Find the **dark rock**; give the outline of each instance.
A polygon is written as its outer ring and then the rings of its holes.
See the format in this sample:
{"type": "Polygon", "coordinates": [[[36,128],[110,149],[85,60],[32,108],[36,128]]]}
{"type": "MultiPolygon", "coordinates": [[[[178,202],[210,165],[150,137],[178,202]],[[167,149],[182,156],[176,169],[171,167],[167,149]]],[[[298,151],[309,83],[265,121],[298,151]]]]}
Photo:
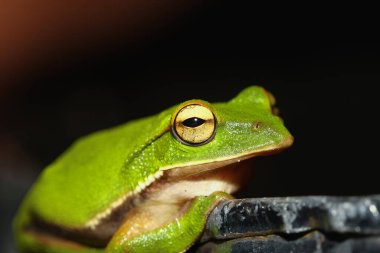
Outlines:
{"type": "Polygon", "coordinates": [[[370,235],[375,234],[380,235],[380,194],[375,196],[359,197],[297,197],[275,198],[245,199],[240,199],[225,201],[216,206],[209,216],[204,234],[202,240],[235,238],[256,235],[265,235],[277,233],[291,234],[315,230],[321,230],[325,232],[344,233],[365,234],[370,235]]]}
{"type": "Polygon", "coordinates": [[[328,197],[324,196],[244,199],[229,200],[219,203],[213,210],[209,216],[201,242],[206,243],[196,252],[305,252],[329,252],[333,253],[342,252],[380,252],[380,195],[359,197],[328,197]]]}

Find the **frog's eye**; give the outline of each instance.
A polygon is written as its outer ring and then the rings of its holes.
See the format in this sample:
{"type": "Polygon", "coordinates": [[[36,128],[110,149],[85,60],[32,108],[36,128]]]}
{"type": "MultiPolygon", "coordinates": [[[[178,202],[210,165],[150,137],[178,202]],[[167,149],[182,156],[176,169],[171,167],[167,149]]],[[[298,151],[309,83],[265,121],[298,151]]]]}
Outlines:
{"type": "Polygon", "coordinates": [[[179,110],[172,120],[172,131],[174,135],[180,141],[185,144],[195,146],[204,144],[210,141],[214,137],[216,126],[216,119],[214,115],[210,109],[205,106],[198,104],[188,104],[179,110]]]}

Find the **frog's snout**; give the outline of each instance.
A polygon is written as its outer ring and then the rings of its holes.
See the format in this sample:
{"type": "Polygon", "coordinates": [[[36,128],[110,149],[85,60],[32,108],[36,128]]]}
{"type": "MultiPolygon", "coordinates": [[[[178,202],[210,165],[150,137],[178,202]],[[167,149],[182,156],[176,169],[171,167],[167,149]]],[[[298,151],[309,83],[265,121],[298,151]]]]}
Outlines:
{"type": "Polygon", "coordinates": [[[286,137],[288,138],[285,138],[281,144],[281,147],[285,148],[289,147],[293,144],[294,140],[294,137],[290,134],[286,137]]]}
{"type": "Polygon", "coordinates": [[[256,134],[261,133],[259,132],[265,133],[265,136],[271,136],[271,139],[275,141],[280,148],[286,148],[292,145],[294,141],[294,138],[287,129],[282,123],[281,119],[278,118],[278,120],[272,122],[268,122],[256,121],[252,122],[250,127],[251,133],[256,134]]]}

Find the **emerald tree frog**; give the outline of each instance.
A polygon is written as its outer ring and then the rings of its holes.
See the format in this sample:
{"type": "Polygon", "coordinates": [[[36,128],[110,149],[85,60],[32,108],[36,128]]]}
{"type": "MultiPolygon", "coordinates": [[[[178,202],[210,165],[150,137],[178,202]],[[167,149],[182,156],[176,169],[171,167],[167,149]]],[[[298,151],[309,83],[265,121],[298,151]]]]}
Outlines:
{"type": "Polygon", "coordinates": [[[78,140],[44,170],[25,198],[14,221],[15,240],[21,252],[50,253],[83,253],[96,252],[100,253],[149,252],[183,252],[196,242],[203,230],[208,214],[217,203],[224,199],[232,198],[230,194],[235,192],[246,182],[251,169],[247,161],[256,156],[270,154],[290,146],[294,139],[284,126],[282,120],[273,112],[274,98],[270,93],[257,85],[247,88],[230,101],[223,103],[211,103],[201,100],[191,100],[170,108],[156,115],[132,121],[116,127],[91,134],[78,140]]]}

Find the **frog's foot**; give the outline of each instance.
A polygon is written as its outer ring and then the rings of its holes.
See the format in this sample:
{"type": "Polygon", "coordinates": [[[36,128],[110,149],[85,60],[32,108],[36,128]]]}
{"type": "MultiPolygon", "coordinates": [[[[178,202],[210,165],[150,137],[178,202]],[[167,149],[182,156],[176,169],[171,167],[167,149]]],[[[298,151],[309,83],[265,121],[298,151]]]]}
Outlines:
{"type": "Polygon", "coordinates": [[[118,230],[107,247],[106,252],[110,253],[139,252],[157,252],[176,253],[185,251],[198,239],[202,232],[206,222],[209,212],[214,208],[216,204],[223,200],[232,198],[232,196],[223,192],[215,192],[208,196],[199,196],[183,204],[183,207],[173,208],[173,206],[161,206],[157,203],[158,206],[153,206],[151,202],[149,207],[145,206],[139,210],[135,210],[123,225],[118,230]],[[152,216],[158,219],[152,219],[152,216]]]}

